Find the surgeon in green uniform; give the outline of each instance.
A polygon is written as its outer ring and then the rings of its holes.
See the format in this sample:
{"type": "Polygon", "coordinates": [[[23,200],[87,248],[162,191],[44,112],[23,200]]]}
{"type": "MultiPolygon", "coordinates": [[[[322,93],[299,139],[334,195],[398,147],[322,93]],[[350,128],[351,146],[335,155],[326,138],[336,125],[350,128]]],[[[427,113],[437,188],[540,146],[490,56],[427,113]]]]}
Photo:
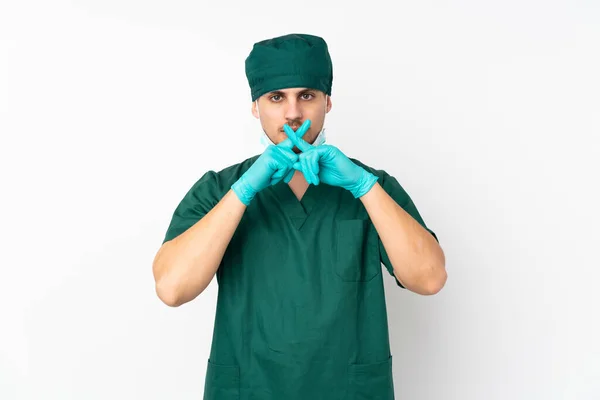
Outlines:
{"type": "Polygon", "coordinates": [[[263,127],[265,151],[221,170],[205,172],[193,185],[175,209],[162,244],[153,263],[157,295],[169,306],[177,307],[196,298],[216,275],[218,296],[211,351],[206,366],[204,400],[340,400],[395,399],[382,263],[398,286],[426,296],[440,292],[447,279],[444,254],[433,231],[424,222],[411,198],[394,177],[348,156],[324,139],[324,117],[331,108],[332,64],[327,44],[321,37],[305,34],[290,34],[255,43],[246,61],[246,73],[251,91],[252,111],[263,127]]]}

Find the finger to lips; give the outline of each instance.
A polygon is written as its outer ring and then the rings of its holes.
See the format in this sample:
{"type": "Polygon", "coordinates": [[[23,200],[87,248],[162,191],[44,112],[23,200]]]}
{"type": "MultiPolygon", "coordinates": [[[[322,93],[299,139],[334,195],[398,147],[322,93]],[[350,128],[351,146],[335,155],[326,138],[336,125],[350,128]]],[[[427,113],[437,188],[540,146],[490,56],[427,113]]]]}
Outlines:
{"type": "Polygon", "coordinates": [[[303,152],[310,150],[313,146],[309,144],[298,136],[296,132],[293,131],[290,126],[286,124],[285,126],[284,124],[284,130],[288,137],[295,146],[303,152]]]}
{"type": "Polygon", "coordinates": [[[291,149],[296,145],[290,138],[290,134],[295,138],[302,138],[309,128],[311,124],[311,120],[306,120],[298,129],[295,133],[292,128],[286,123],[283,127],[284,131],[287,135],[289,137],[279,144],[277,145],[279,146],[291,149]]]}

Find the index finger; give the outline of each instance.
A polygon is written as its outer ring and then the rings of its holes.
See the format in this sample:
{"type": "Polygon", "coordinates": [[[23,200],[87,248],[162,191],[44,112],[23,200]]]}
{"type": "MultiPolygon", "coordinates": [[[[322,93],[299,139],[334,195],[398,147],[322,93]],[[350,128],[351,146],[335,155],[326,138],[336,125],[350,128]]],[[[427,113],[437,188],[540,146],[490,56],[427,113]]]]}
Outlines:
{"type": "MultiPolygon", "coordinates": [[[[287,135],[289,137],[277,145],[278,146],[283,147],[291,149],[296,145],[290,138],[289,131],[294,131],[286,124],[284,127],[284,131],[287,135]]],[[[300,137],[299,138],[303,137],[306,132],[311,124],[311,120],[306,120],[298,129],[294,134],[294,138],[300,137]]]]}
{"type": "Polygon", "coordinates": [[[284,130],[286,133],[291,142],[303,152],[310,150],[313,147],[305,141],[295,132],[286,124],[285,126],[284,124],[284,130]]]}

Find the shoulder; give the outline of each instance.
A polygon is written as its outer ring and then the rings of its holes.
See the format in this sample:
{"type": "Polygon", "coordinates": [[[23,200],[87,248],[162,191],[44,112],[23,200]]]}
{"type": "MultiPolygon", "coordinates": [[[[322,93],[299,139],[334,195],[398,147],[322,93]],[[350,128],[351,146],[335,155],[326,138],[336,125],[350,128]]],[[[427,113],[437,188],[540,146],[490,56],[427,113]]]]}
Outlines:
{"type": "Polygon", "coordinates": [[[250,167],[258,158],[261,155],[255,155],[238,163],[230,165],[219,170],[211,170],[207,173],[214,179],[227,185],[231,184],[238,180],[250,167]]]}
{"type": "Polygon", "coordinates": [[[376,168],[361,161],[354,158],[350,158],[353,162],[378,177],[378,182],[385,191],[397,201],[401,205],[408,203],[410,198],[407,192],[395,176],[382,169],[376,168]]]}
{"type": "Polygon", "coordinates": [[[208,170],[195,182],[190,190],[192,192],[200,192],[204,191],[209,192],[216,196],[221,197],[228,192],[232,184],[236,182],[258,158],[261,155],[255,155],[238,163],[230,165],[219,170],[208,170]]]}
{"type": "Polygon", "coordinates": [[[369,172],[373,174],[379,178],[379,183],[382,185],[391,178],[393,179],[394,177],[390,175],[387,171],[383,169],[379,169],[367,164],[366,164],[358,159],[354,158],[350,158],[350,160],[359,166],[363,168],[369,172]]]}

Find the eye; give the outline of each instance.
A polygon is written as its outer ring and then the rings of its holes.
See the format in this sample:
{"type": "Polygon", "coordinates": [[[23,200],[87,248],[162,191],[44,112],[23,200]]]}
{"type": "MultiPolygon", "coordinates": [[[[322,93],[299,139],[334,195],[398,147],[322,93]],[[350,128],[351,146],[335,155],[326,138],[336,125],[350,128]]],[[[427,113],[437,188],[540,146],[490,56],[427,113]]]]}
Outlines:
{"type": "Polygon", "coordinates": [[[314,95],[310,93],[303,93],[302,96],[305,100],[311,100],[309,99],[314,98],[314,95]],[[308,98],[304,97],[306,96],[311,96],[308,98]]]}
{"type": "Polygon", "coordinates": [[[273,101],[277,102],[278,100],[274,98],[279,98],[282,96],[278,95],[274,95],[270,97],[270,100],[273,101]]]}

